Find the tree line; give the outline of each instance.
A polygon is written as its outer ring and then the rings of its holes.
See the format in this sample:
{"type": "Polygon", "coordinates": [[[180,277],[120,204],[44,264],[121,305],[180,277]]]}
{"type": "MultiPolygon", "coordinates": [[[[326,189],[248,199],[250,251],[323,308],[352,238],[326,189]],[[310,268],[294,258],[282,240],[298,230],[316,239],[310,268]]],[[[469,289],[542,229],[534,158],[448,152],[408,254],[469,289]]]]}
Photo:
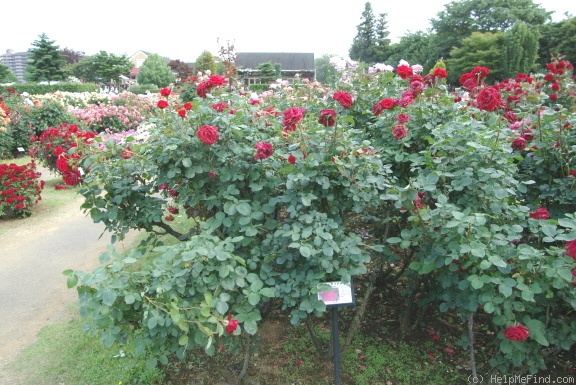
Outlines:
{"type": "MultiPolygon", "coordinates": [[[[453,76],[447,80],[452,83],[458,81],[454,77],[478,65],[490,68],[493,81],[543,68],[549,61],[561,59],[576,63],[576,18],[566,13],[565,21],[551,22],[552,13],[530,0],[462,0],[449,2],[443,10],[430,20],[431,28],[426,31],[420,31],[404,34],[398,43],[391,43],[387,26],[387,13],[375,15],[370,2],[366,2],[349,53],[350,59],[369,64],[381,63],[396,66],[401,59],[413,64],[421,64],[427,72],[439,61],[444,61],[453,76]]],[[[316,60],[317,76],[321,82],[329,83],[332,76],[329,64],[330,54],[316,60]]]]}

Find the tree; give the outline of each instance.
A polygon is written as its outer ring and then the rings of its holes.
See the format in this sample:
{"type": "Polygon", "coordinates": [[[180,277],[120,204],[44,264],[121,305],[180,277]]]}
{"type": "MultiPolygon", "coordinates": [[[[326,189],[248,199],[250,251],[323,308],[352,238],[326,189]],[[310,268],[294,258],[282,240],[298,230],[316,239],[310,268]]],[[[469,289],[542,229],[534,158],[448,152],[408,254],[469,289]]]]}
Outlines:
{"type": "Polygon", "coordinates": [[[576,65],[576,16],[566,20],[554,23],[550,23],[543,25],[540,29],[539,50],[538,55],[539,57],[538,64],[543,68],[550,62],[558,59],[567,60],[576,65]]]}
{"type": "Polygon", "coordinates": [[[376,25],[374,14],[370,2],[366,2],[364,10],[361,16],[361,21],[357,28],[357,34],[354,38],[349,51],[349,55],[351,59],[368,63],[374,63],[376,55],[376,43],[377,39],[375,31],[376,25]]]}
{"type": "Polygon", "coordinates": [[[176,78],[170,67],[160,55],[156,54],[152,54],[146,58],[146,59],[142,65],[136,79],[139,84],[153,84],[160,88],[165,87],[174,82],[176,78]]]}
{"type": "Polygon", "coordinates": [[[519,22],[503,35],[502,56],[502,75],[505,77],[513,77],[518,73],[528,73],[534,65],[537,57],[538,49],[538,30],[530,27],[525,23],[519,22]]]}
{"type": "Polygon", "coordinates": [[[64,49],[60,51],[61,54],[64,58],[67,64],[73,64],[78,62],[83,58],[85,57],[85,53],[80,51],[75,51],[68,48],[64,48],[64,49]]]}
{"type": "Polygon", "coordinates": [[[216,60],[213,55],[209,52],[205,50],[197,59],[195,65],[196,71],[199,72],[205,73],[209,71],[211,74],[215,74],[217,70],[216,60]]]}
{"type": "Polygon", "coordinates": [[[183,81],[189,77],[194,75],[194,69],[189,65],[179,60],[171,60],[168,64],[172,72],[176,74],[176,76],[177,80],[182,81],[183,81]]]}
{"type": "Polygon", "coordinates": [[[389,55],[385,62],[387,64],[394,66],[396,66],[401,59],[405,60],[412,64],[421,64],[427,72],[439,58],[434,56],[433,35],[420,31],[417,32],[408,34],[401,37],[400,42],[390,46],[388,51],[389,55]]]}
{"type": "Polygon", "coordinates": [[[76,63],[72,65],[71,73],[75,76],[84,81],[102,83],[109,83],[118,79],[120,75],[125,75],[129,73],[133,65],[125,55],[118,56],[118,55],[108,53],[105,51],[101,51],[95,55],[82,58],[76,63]]]}
{"type": "Polygon", "coordinates": [[[531,0],[464,0],[460,1],[453,1],[445,5],[445,10],[438,13],[436,18],[430,20],[432,28],[436,35],[434,44],[437,48],[435,58],[447,58],[452,48],[461,46],[464,38],[468,37],[474,32],[504,32],[511,28],[516,22],[522,21],[535,28],[543,24],[550,19],[551,12],[549,12],[531,0]]]}
{"type": "Polygon", "coordinates": [[[0,83],[9,83],[18,82],[18,80],[14,73],[13,73],[9,67],[1,63],[0,64],[0,83]]]}
{"type": "Polygon", "coordinates": [[[375,61],[383,63],[389,55],[390,51],[390,45],[391,41],[389,38],[389,33],[387,25],[388,23],[386,19],[387,15],[386,13],[380,13],[376,24],[375,35],[376,36],[375,43],[375,61]]]}
{"type": "Polygon", "coordinates": [[[316,80],[321,83],[327,85],[331,86],[335,85],[339,78],[339,74],[335,67],[331,63],[331,58],[335,55],[324,55],[315,60],[315,66],[316,80]]]}
{"type": "Polygon", "coordinates": [[[63,69],[66,62],[60,51],[58,46],[54,45],[54,41],[50,41],[44,32],[43,34],[39,35],[39,40],[34,41],[32,44],[35,48],[31,49],[29,55],[29,59],[26,71],[25,79],[33,82],[46,81],[57,81],[65,79],[65,73],[63,69]]]}
{"type": "Polygon", "coordinates": [[[491,71],[486,80],[487,84],[502,77],[501,67],[501,62],[502,56],[501,52],[503,32],[489,33],[483,33],[475,32],[463,40],[460,48],[453,48],[450,54],[450,59],[446,62],[449,75],[448,79],[450,83],[456,83],[457,79],[456,77],[471,70],[476,66],[488,67],[491,71]]]}
{"type": "Polygon", "coordinates": [[[264,63],[260,63],[257,68],[262,79],[267,82],[271,82],[280,77],[281,75],[281,65],[277,63],[276,64],[271,62],[264,63]]]}

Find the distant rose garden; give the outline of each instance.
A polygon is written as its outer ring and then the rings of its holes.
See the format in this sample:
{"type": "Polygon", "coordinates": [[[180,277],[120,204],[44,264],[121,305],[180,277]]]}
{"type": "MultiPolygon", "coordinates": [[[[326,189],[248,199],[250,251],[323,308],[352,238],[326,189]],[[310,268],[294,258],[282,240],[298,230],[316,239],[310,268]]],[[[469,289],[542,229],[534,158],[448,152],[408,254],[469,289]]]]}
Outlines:
{"type": "MultiPolygon", "coordinates": [[[[462,351],[473,351],[474,335],[490,336],[486,348],[490,368],[501,373],[536,372],[550,367],[559,352],[572,349],[576,340],[576,85],[571,62],[553,61],[542,74],[524,74],[490,85],[484,82],[491,69],[477,66],[459,77],[459,87],[446,86],[447,70],[440,62],[427,74],[420,66],[402,62],[395,68],[382,65],[365,68],[350,60],[333,61],[341,76],[335,88],[307,80],[290,83],[278,81],[260,95],[243,90],[232,76],[201,74],[152,95],[112,95],[59,93],[23,96],[7,88],[0,95],[0,154],[5,160],[24,152],[32,157],[28,165],[0,164],[0,219],[31,216],[45,186],[38,171],[39,165],[63,178],[57,188],[78,187],[84,199],[82,208],[120,240],[131,230],[147,231],[148,238],[129,252],[110,251],[101,256],[102,265],[92,272],[68,271],[68,285],[78,289],[81,312],[102,335],[105,345],[132,340],[138,352],[149,354],[149,366],[165,364],[175,356],[181,359],[198,346],[213,355],[220,346],[240,346],[257,333],[269,306],[286,311],[295,326],[325,313],[327,307],[317,296],[326,281],[360,282],[366,294],[358,302],[370,301],[370,294],[385,289],[403,298],[405,305],[399,332],[405,336],[426,311],[450,313],[468,330],[460,337],[462,351]],[[49,115],[52,126],[40,131],[34,127],[49,115]],[[159,236],[170,236],[174,242],[159,242],[159,236]],[[144,258],[154,258],[150,263],[137,263],[144,258]]],[[[357,306],[357,320],[380,327],[357,306]]]]}

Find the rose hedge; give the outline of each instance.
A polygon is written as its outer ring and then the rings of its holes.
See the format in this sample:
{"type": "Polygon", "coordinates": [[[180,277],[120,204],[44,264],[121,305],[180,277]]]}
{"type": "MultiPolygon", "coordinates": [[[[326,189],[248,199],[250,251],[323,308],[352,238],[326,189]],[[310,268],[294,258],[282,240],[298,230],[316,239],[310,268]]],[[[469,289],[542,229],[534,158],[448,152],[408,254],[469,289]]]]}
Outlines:
{"type": "MultiPolygon", "coordinates": [[[[152,237],[126,256],[110,251],[113,262],[91,273],[68,271],[70,287],[78,283],[83,314],[92,318],[108,343],[133,336],[141,350],[153,353],[149,364],[165,363],[172,353],[182,358],[195,343],[214,353],[214,338],[232,339],[224,334],[230,314],[240,323],[236,333],[256,334],[262,314],[271,301],[290,311],[294,325],[312,313],[321,315],[326,306],[316,298],[319,282],[348,279],[375,269],[393,268],[404,275],[406,295],[417,295],[420,306],[431,304],[465,318],[471,313],[482,313],[494,331],[490,364],[504,373],[517,365],[534,372],[545,367],[553,353],[571,348],[576,340],[574,269],[576,256],[568,246],[576,237],[576,218],[573,213],[574,175],[574,112],[547,95],[543,75],[521,76],[489,87],[482,82],[490,70],[479,66],[461,77],[462,89],[452,94],[443,85],[444,75],[438,71],[423,77],[404,63],[393,73],[347,68],[337,89],[330,90],[317,83],[278,86],[256,98],[227,90],[221,76],[200,79],[192,105],[169,99],[170,92],[161,92],[161,116],[151,120],[150,137],[144,143],[123,142],[85,149],[84,169],[89,169],[83,190],[90,216],[120,237],[131,229],[144,229],[154,234],[171,234],[177,242],[173,245],[158,245],[152,237]],[[520,324],[530,331],[527,340],[508,339],[505,329],[520,324]],[[145,269],[129,268],[142,254],[153,251],[155,261],[145,269]],[[550,218],[530,214],[548,207],[550,218]],[[563,195],[547,196],[544,184],[563,195]],[[517,146],[521,137],[527,146],[517,146]]],[[[567,66],[561,80],[568,91],[574,85],[567,66]]]]}

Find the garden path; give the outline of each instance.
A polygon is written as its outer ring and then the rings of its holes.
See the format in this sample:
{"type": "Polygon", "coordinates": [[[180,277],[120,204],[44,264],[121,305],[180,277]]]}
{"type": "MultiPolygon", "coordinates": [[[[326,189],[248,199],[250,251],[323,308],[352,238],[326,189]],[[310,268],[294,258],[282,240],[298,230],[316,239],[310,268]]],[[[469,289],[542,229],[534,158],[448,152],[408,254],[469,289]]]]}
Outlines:
{"type": "MultiPolygon", "coordinates": [[[[76,290],[66,288],[66,277],[61,273],[67,269],[90,271],[98,264],[98,257],[110,242],[109,234],[102,234],[104,228],[102,224],[96,224],[80,210],[83,197],[79,196],[49,215],[43,215],[36,221],[26,220],[23,226],[21,220],[11,220],[12,225],[5,231],[0,234],[0,385],[18,385],[9,376],[6,365],[17,357],[21,350],[33,342],[42,327],[64,317],[69,313],[64,310],[77,299],[76,290]]],[[[124,242],[125,246],[134,239],[133,233],[124,242]]]]}

